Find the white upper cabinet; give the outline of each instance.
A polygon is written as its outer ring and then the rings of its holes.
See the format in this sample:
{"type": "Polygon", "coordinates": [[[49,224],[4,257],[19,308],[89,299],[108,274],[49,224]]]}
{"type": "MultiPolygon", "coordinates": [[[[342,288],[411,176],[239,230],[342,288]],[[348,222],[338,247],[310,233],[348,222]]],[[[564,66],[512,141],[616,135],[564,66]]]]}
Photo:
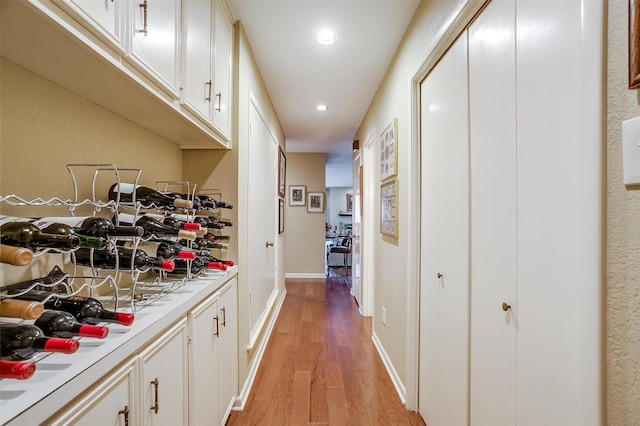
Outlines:
{"type": "Polygon", "coordinates": [[[125,3],[121,0],[104,1],[86,0],[55,0],[56,3],[74,17],[82,22],[95,34],[103,41],[115,47],[119,52],[123,53],[125,48],[124,39],[124,21],[123,16],[125,3]]]}
{"type": "Polygon", "coordinates": [[[231,122],[232,78],[233,27],[231,20],[227,14],[223,3],[219,2],[215,2],[215,58],[214,89],[213,120],[215,128],[228,137],[230,132],[231,122]]]}
{"type": "Polygon", "coordinates": [[[159,84],[177,98],[178,94],[178,43],[180,27],[180,10],[181,4],[180,0],[142,0],[144,1],[130,1],[130,19],[128,28],[131,42],[128,58],[135,64],[151,75],[159,84]]]}
{"type": "Polygon", "coordinates": [[[0,27],[2,42],[0,49],[2,56],[43,77],[177,144],[184,149],[231,148],[231,141],[233,22],[232,14],[224,0],[26,0],[22,1],[0,1],[0,27]],[[30,28],[27,38],[23,28],[30,28]]]}
{"type": "Polygon", "coordinates": [[[214,128],[217,133],[226,140],[230,140],[230,118],[232,87],[231,81],[232,73],[233,25],[228,13],[222,2],[206,0],[189,0],[184,2],[183,7],[185,28],[184,33],[184,54],[182,58],[182,66],[183,80],[181,90],[181,102],[186,109],[214,128]]]}
{"type": "Polygon", "coordinates": [[[205,121],[210,121],[213,91],[213,62],[212,41],[213,5],[210,0],[191,0],[184,2],[183,6],[185,27],[184,38],[183,72],[184,80],[182,87],[181,100],[185,108],[198,115],[205,121]]]}

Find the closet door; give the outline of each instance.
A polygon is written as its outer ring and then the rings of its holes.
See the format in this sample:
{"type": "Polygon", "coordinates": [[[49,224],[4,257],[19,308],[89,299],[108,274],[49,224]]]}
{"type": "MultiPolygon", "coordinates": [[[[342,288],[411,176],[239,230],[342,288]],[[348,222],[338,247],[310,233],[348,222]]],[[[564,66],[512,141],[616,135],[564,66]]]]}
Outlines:
{"type": "Polygon", "coordinates": [[[467,67],[467,38],[462,36],[453,46],[447,54],[421,85],[422,177],[421,287],[419,411],[429,426],[449,426],[466,425],[468,421],[468,349],[469,327],[468,307],[469,299],[469,205],[467,67]]]}
{"type": "Polygon", "coordinates": [[[592,161],[584,155],[588,150],[589,133],[581,134],[581,129],[591,121],[596,122],[599,118],[582,115],[582,89],[590,83],[582,78],[586,70],[599,65],[584,63],[584,57],[593,47],[582,44],[584,12],[589,8],[583,1],[539,1],[517,1],[517,61],[518,217],[518,297],[517,301],[518,327],[517,400],[519,425],[587,425],[581,414],[581,393],[590,391],[581,385],[581,340],[596,330],[582,330],[580,313],[584,295],[589,292],[588,283],[593,277],[582,275],[581,258],[589,248],[582,244],[591,238],[587,232],[581,235],[583,221],[596,213],[583,208],[583,200],[592,197],[600,189],[582,184],[581,163],[592,161]]]}
{"type": "Polygon", "coordinates": [[[469,28],[470,165],[471,177],[471,296],[470,411],[471,425],[511,426],[516,424],[516,337],[517,321],[516,288],[516,165],[515,20],[515,0],[493,0],[469,28]],[[502,303],[511,307],[504,311],[502,303]]]}

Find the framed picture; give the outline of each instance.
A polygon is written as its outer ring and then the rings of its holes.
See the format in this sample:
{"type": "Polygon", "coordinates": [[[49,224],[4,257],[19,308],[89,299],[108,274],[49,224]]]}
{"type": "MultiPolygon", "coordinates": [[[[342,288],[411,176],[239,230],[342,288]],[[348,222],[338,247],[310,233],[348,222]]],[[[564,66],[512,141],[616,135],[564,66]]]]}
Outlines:
{"type": "Polygon", "coordinates": [[[302,185],[289,185],[289,206],[305,206],[306,202],[306,186],[302,185]]]}
{"type": "Polygon", "coordinates": [[[387,127],[381,135],[380,140],[380,180],[383,181],[391,177],[396,176],[397,172],[397,118],[395,118],[387,127]]]}
{"type": "Polygon", "coordinates": [[[286,193],[286,157],[281,147],[279,146],[278,172],[278,180],[279,184],[278,189],[278,195],[283,198],[285,197],[286,193]]]}
{"type": "Polygon", "coordinates": [[[284,201],[283,199],[279,199],[279,234],[282,234],[284,231],[284,215],[285,214],[284,207],[284,201]]]}
{"type": "Polygon", "coordinates": [[[380,202],[380,233],[388,235],[398,238],[397,195],[397,179],[393,179],[386,182],[381,185],[380,202]]]}
{"type": "Polygon", "coordinates": [[[629,38],[628,42],[629,46],[629,89],[635,89],[640,87],[640,0],[629,0],[629,38]]]}
{"type": "Polygon", "coordinates": [[[347,213],[351,213],[353,210],[353,195],[352,193],[348,193],[347,195],[346,193],[346,211],[347,213]]]}
{"type": "Polygon", "coordinates": [[[324,202],[325,192],[309,192],[308,194],[307,211],[311,213],[324,213],[324,202]]]}

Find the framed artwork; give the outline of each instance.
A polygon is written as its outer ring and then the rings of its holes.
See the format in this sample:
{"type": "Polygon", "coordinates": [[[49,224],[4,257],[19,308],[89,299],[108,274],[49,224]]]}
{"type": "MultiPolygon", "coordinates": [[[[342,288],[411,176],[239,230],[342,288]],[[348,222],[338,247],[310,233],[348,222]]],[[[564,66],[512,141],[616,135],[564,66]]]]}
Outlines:
{"type": "Polygon", "coordinates": [[[281,147],[279,146],[278,172],[278,180],[279,184],[278,189],[278,195],[283,198],[285,197],[286,193],[286,157],[281,147]]]}
{"type": "Polygon", "coordinates": [[[398,238],[397,195],[397,179],[393,179],[386,182],[381,185],[380,200],[380,233],[388,235],[398,238]]]}
{"type": "Polygon", "coordinates": [[[306,202],[306,186],[302,185],[289,185],[289,206],[305,206],[306,202]]]}
{"type": "Polygon", "coordinates": [[[284,215],[285,214],[284,207],[284,201],[283,199],[279,199],[279,234],[282,234],[284,231],[284,215]]]}
{"type": "Polygon", "coordinates": [[[346,211],[347,213],[351,213],[353,210],[353,195],[352,193],[348,193],[347,195],[346,193],[346,211]]]}
{"type": "Polygon", "coordinates": [[[383,181],[391,177],[396,176],[397,172],[397,118],[395,118],[387,127],[381,135],[380,140],[380,180],[383,181]]]}
{"type": "Polygon", "coordinates": [[[635,89],[640,87],[640,0],[629,0],[629,38],[628,42],[629,46],[629,89],[635,89]]]}
{"type": "Polygon", "coordinates": [[[324,202],[325,192],[309,192],[308,194],[307,211],[311,213],[324,213],[324,202]]]}

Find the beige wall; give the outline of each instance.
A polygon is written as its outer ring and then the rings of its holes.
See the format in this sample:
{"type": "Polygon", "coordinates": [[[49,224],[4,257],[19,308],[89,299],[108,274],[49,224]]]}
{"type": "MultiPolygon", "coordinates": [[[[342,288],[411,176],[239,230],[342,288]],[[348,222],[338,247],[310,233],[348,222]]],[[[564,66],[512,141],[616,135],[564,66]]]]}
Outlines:
{"type": "Polygon", "coordinates": [[[607,138],[607,222],[606,226],[607,244],[606,275],[607,289],[607,371],[608,421],[610,425],[634,425],[640,423],[640,188],[626,188],[622,182],[621,122],[640,115],[640,99],[637,90],[628,91],[628,49],[628,2],[624,0],[608,1],[608,29],[607,138]]]}
{"type": "MultiPolygon", "coordinates": [[[[426,57],[428,48],[435,35],[448,17],[462,4],[463,0],[453,1],[423,1],[418,8],[393,61],[375,95],[367,113],[354,139],[358,139],[364,144],[372,134],[376,137],[374,152],[379,152],[377,138],[392,121],[394,117],[398,117],[398,223],[399,235],[397,239],[384,236],[378,232],[379,214],[378,208],[372,210],[375,215],[373,222],[376,234],[373,277],[368,278],[363,274],[363,280],[372,279],[374,296],[373,329],[391,360],[401,380],[406,383],[407,367],[406,363],[407,345],[407,331],[408,289],[409,283],[407,258],[410,233],[416,232],[408,226],[410,219],[408,183],[411,169],[411,159],[409,153],[410,129],[409,106],[411,102],[409,95],[410,78],[426,57]],[[386,310],[386,325],[382,324],[381,312],[383,305],[386,310]]],[[[379,184],[379,163],[371,166],[374,181],[373,206],[379,206],[379,191],[374,190],[379,184]]],[[[379,158],[378,153],[373,156],[379,158]]]]}
{"type": "MultiPolygon", "coordinates": [[[[324,276],[325,214],[315,213],[308,213],[306,206],[296,206],[292,207],[288,205],[288,192],[285,201],[285,234],[286,239],[285,256],[285,271],[288,276],[319,274],[324,276]]],[[[307,192],[325,192],[325,169],[326,155],[322,153],[287,153],[287,192],[290,185],[306,185],[307,192]]],[[[327,203],[326,192],[325,194],[325,210],[327,203]]]]}
{"type": "MultiPolygon", "coordinates": [[[[154,187],[157,180],[180,180],[182,172],[181,153],[178,146],[45,79],[2,57],[0,97],[1,106],[0,115],[1,130],[0,139],[0,194],[4,196],[14,194],[25,199],[58,197],[64,200],[73,198],[73,186],[66,164],[91,163],[115,164],[118,168],[133,168],[142,169],[139,183],[154,187]]],[[[0,264],[0,281],[15,282],[47,274],[51,265],[45,265],[47,256],[39,256],[29,269],[0,264]]],[[[4,202],[0,204],[0,214],[22,216],[66,216],[70,214],[66,207],[46,208],[14,206],[4,202]]],[[[80,200],[90,198],[90,177],[94,167],[74,169],[78,175],[80,200]]],[[[96,198],[106,200],[108,186],[115,181],[115,174],[101,171],[96,198]]],[[[120,179],[131,183],[136,176],[126,172],[120,179]]]]}

